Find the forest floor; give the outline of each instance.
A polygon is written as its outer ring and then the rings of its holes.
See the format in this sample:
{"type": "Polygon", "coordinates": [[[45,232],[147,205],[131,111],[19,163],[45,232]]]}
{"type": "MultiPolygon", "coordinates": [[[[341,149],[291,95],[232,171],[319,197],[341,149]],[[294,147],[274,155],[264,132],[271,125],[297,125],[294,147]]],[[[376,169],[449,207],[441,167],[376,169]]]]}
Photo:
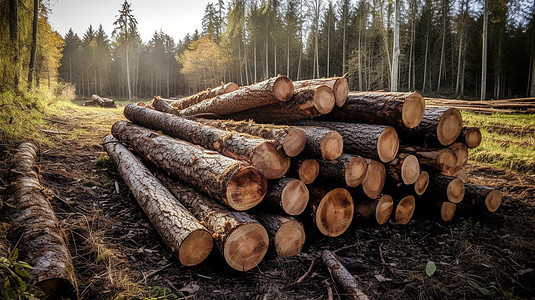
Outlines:
{"type": "MultiPolygon", "coordinates": [[[[493,214],[469,211],[460,206],[453,221],[447,222],[426,218],[417,211],[414,219],[408,225],[399,225],[392,221],[380,226],[355,220],[348,231],[338,238],[328,238],[310,232],[302,253],[292,258],[277,258],[270,252],[257,267],[247,272],[238,272],[227,266],[215,251],[201,265],[185,268],[173,257],[130,193],[101,147],[101,141],[116,120],[123,119],[121,107],[114,109],[87,108],[75,104],[66,105],[49,118],[48,129],[53,146],[42,147],[39,162],[44,185],[53,191],[56,196],[50,200],[66,233],[78,279],[81,298],[86,299],[169,299],[184,298],[207,299],[313,299],[344,298],[344,292],[335,285],[319,257],[322,249],[331,249],[337,253],[371,299],[449,299],[472,298],[532,298],[535,294],[535,174],[523,174],[470,161],[468,167],[470,179],[473,183],[493,186],[504,192],[504,200],[497,212],[493,214]],[[426,265],[431,261],[436,264],[436,271],[431,277],[425,274],[426,265]]],[[[5,178],[14,149],[6,148],[0,155],[0,177],[5,178]]],[[[515,131],[501,128],[500,133],[515,135],[515,131]]]]}

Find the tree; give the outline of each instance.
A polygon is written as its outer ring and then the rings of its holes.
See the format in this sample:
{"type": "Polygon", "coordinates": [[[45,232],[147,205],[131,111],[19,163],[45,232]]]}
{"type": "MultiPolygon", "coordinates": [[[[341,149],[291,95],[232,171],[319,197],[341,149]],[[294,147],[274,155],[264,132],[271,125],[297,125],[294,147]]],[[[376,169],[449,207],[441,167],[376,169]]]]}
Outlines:
{"type": "Polygon", "coordinates": [[[31,53],[29,65],[28,76],[28,88],[31,88],[32,84],[34,68],[35,68],[35,62],[37,47],[37,39],[38,23],[39,1],[40,0],[34,0],[33,3],[34,3],[33,8],[33,17],[32,26],[33,30],[32,34],[31,53]]]}
{"type": "Polygon", "coordinates": [[[488,21],[488,0],[484,0],[484,16],[483,23],[482,46],[482,62],[481,85],[481,95],[480,100],[486,100],[486,91],[487,69],[487,53],[488,21]]]}
{"type": "Polygon", "coordinates": [[[119,11],[119,15],[117,15],[117,20],[112,24],[116,26],[112,34],[118,39],[121,39],[124,43],[125,51],[126,67],[128,94],[129,101],[132,97],[132,92],[130,80],[129,48],[129,42],[131,41],[137,30],[137,21],[132,14],[131,4],[126,0],[122,3],[122,7],[119,11]]]}
{"type": "Polygon", "coordinates": [[[392,60],[391,84],[391,89],[390,87],[391,92],[398,92],[398,70],[400,50],[399,47],[399,31],[400,23],[399,16],[400,12],[401,0],[396,0],[395,5],[394,31],[394,40],[392,60]]]}

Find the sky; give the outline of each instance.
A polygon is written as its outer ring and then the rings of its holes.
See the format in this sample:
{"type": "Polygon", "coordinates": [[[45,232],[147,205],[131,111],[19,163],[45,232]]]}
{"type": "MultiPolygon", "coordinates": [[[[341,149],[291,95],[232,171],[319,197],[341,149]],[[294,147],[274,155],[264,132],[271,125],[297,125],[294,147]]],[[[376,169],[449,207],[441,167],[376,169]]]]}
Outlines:
{"type": "MultiPolygon", "coordinates": [[[[143,41],[148,42],[156,31],[160,30],[174,38],[176,43],[188,33],[192,34],[197,29],[202,32],[202,18],[206,4],[215,0],[130,0],[132,12],[138,23],[138,31],[143,41]]],[[[64,37],[70,28],[82,38],[91,23],[96,30],[101,23],[109,38],[114,28],[113,24],[124,0],[51,0],[50,5],[51,13],[49,17],[53,28],[64,37]]]]}

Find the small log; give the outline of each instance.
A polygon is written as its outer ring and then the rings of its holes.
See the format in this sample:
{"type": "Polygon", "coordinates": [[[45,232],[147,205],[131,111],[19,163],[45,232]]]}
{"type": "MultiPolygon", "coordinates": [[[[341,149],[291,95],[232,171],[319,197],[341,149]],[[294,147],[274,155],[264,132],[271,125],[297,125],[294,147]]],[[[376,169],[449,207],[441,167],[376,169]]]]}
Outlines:
{"type": "Polygon", "coordinates": [[[490,212],[495,212],[499,207],[502,201],[502,194],[500,191],[490,187],[470,184],[465,184],[465,201],[463,201],[463,205],[475,207],[484,207],[490,212]]]}
{"type": "Polygon", "coordinates": [[[300,215],[305,209],[309,200],[309,192],[304,182],[300,180],[286,177],[281,179],[269,181],[268,184],[268,189],[264,200],[281,209],[286,213],[290,215],[300,215]]]}
{"type": "Polygon", "coordinates": [[[450,149],[446,148],[441,149],[439,148],[425,148],[414,146],[400,146],[400,152],[404,153],[411,154],[417,157],[420,164],[426,168],[449,174],[456,168],[457,162],[457,158],[454,151],[450,149]]]}
{"type": "Polygon", "coordinates": [[[321,186],[314,186],[309,188],[310,197],[307,209],[312,218],[313,222],[322,234],[331,237],[335,237],[340,235],[346,231],[351,223],[354,213],[354,206],[352,198],[348,190],[341,188],[337,188],[330,190],[328,188],[321,186]]]}
{"type": "Polygon", "coordinates": [[[330,120],[354,123],[363,123],[387,125],[397,127],[415,128],[422,119],[425,108],[425,103],[423,98],[418,92],[406,93],[380,92],[351,92],[348,96],[347,100],[344,106],[335,109],[326,117],[330,120]]]}
{"type": "Polygon", "coordinates": [[[482,140],[482,135],[480,129],[476,127],[463,127],[461,132],[457,140],[457,141],[465,143],[467,147],[471,148],[475,148],[480,145],[480,144],[482,140]]]}
{"type": "Polygon", "coordinates": [[[334,160],[319,160],[319,172],[320,176],[338,183],[344,183],[350,187],[356,187],[362,183],[366,175],[367,167],[367,163],[365,159],[357,155],[343,154],[340,157],[334,160]]]}
{"type": "Polygon", "coordinates": [[[467,147],[464,143],[458,142],[451,144],[448,148],[452,150],[455,154],[457,159],[456,162],[455,167],[449,170],[448,170],[446,175],[452,175],[452,176],[459,171],[467,164],[468,158],[468,149],[467,147]]]}
{"type": "Polygon", "coordinates": [[[367,219],[372,219],[372,216],[374,216],[374,220],[381,225],[386,223],[391,216],[393,210],[394,204],[393,198],[391,196],[383,194],[376,199],[371,199],[363,195],[355,196],[357,195],[353,194],[354,203],[355,207],[355,217],[367,219]]]}
{"type": "Polygon", "coordinates": [[[107,98],[103,98],[95,94],[91,96],[91,101],[87,101],[85,102],[85,106],[97,106],[109,108],[115,108],[116,106],[114,100],[107,98]]]}
{"type": "Polygon", "coordinates": [[[404,197],[396,204],[395,215],[395,219],[396,223],[401,224],[403,225],[408,223],[411,220],[414,213],[416,204],[415,199],[415,197],[411,195],[404,197]]]}
{"type": "Polygon", "coordinates": [[[354,277],[353,277],[345,267],[336,257],[332,252],[328,250],[323,250],[321,257],[323,262],[326,266],[329,272],[339,285],[350,295],[351,299],[363,300],[367,300],[369,299],[366,294],[362,291],[354,277]]]}
{"type": "Polygon", "coordinates": [[[458,109],[454,108],[430,108],[425,110],[422,120],[418,126],[411,129],[400,127],[398,131],[402,140],[406,142],[411,142],[415,145],[421,145],[425,147],[436,147],[447,146],[453,143],[458,137],[462,129],[463,124],[462,117],[458,109]]]}
{"type": "Polygon", "coordinates": [[[177,110],[181,110],[189,107],[196,104],[219,95],[229,93],[238,90],[238,85],[232,82],[225,84],[221,84],[221,86],[214,88],[205,90],[193,95],[179,99],[171,103],[172,107],[177,110]]]}
{"type": "Polygon", "coordinates": [[[108,135],[103,140],[103,146],[113,162],[116,166],[119,173],[129,188],[140,206],[164,241],[177,257],[182,265],[191,266],[201,263],[211,252],[213,245],[213,240],[211,235],[208,231],[153,175],[134,154],[112,136],[108,135]]]}
{"type": "Polygon", "coordinates": [[[306,134],[306,144],[303,152],[307,157],[329,160],[337,159],[343,153],[344,143],[342,136],[336,131],[326,128],[311,126],[299,126],[298,128],[302,129],[306,134]]]}
{"type": "Polygon", "coordinates": [[[429,179],[430,177],[427,171],[422,171],[419,176],[417,180],[414,184],[414,192],[419,196],[423,195],[427,189],[429,183],[429,179]]]}
{"type": "MultiPolygon", "coordinates": [[[[459,177],[464,183],[468,183],[469,181],[469,175],[467,171],[463,166],[462,168],[458,169],[457,172],[454,173],[449,176],[459,177]]],[[[451,173],[442,172],[441,174],[445,175],[449,175],[451,173]]]]}
{"type": "Polygon", "coordinates": [[[431,198],[443,201],[449,201],[453,203],[458,203],[462,201],[464,197],[465,193],[465,185],[463,181],[459,178],[440,174],[437,174],[430,177],[430,180],[428,189],[428,193],[426,193],[426,198],[431,199],[431,198]]]}
{"type": "Polygon", "coordinates": [[[453,220],[457,208],[457,204],[447,201],[442,201],[438,199],[425,197],[424,199],[419,199],[418,204],[418,212],[420,216],[423,216],[428,219],[438,219],[439,216],[442,221],[447,222],[453,220]]]}
{"type": "Polygon", "coordinates": [[[327,78],[313,79],[298,81],[294,81],[294,85],[296,89],[298,89],[307,86],[319,86],[323,85],[327,86],[333,90],[335,98],[335,102],[336,106],[341,107],[345,104],[348,96],[349,88],[347,77],[343,76],[344,77],[335,77],[327,78]]]}
{"type": "Polygon", "coordinates": [[[267,180],[259,170],[245,163],[202,148],[196,145],[183,141],[160,135],[149,129],[122,121],[118,121],[112,127],[112,133],[116,138],[129,144],[141,155],[146,158],[160,168],[192,185],[207,194],[219,200],[237,210],[244,210],[249,209],[260,203],[266,193],[267,187],[267,180]]]}
{"type": "Polygon", "coordinates": [[[319,162],[315,159],[311,159],[299,157],[293,160],[291,167],[291,173],[297,175],[297,177],[306,184],[310,184],[315,181],[319,174],[319,162]]]}
{"type": "Polygon", "coordinates": [[[283,258],[294,256],[300,253],[306,240],[305,231],[303,225],[294,218],[287,216],[282,216],[273,214],[259,213],[254,216],[265,226],[270,238],[270,244],[273,245],[278,256],[283,258]]]}
{"type": "Polygon", "coordinates": [[[445,201],[440,203],[440,215],[442,220],[445,221],[452,221],[455,215],[457,205],[455,203],[447,202],[449,201],[445,201]]]}
{"type": "Polygon", "coordinates": [[[151,104],[151,106],[155,109],[161,112],[172,114],[178,116],[182,116],[179,111],[174,108],[171,106],[164,100],[160,97],[158,96],[154,98],[151,104]]]}
{"type": "Polygon", "coordinates": [[[398,186],[402,184],[408,185],[415,183],[420,175],[420,165],[417,157],[413,155],[405,153],[399,153],[393,160],[385,165],[387,174],[390,179],[395,181],[398,186]]]}
{"type": "Polygon", "coordinates": [[[286,76],[279,75],[279,76],[251,85],[243,87],[230,93],[222,94],[188,107],[180,111],[182,115],[190,116],[205,113],[212,113],[222,116],[240,112],[250,109],[264,106],[275,103],[287,101],[291,99],[294,93],[294,87],[292,81],[286,76]]]}
{"type": "Polygon", "coordinates": [[[10,187],[16,204],[13,215],[13,224],[19,228],[22,234],[19,245],[22,259],[33,267],[30,271],[31,283],[43,290],[46,296],[53,298],[67,298],[78,299],[78,288],[71,256],[65,242],[64,235],[59,225],[53,209],[46,196],[45,189],[41,184],[36,162],[38,148],[34,143],[24,142],[19,145],[13,158],[9,176],[11,183],[10,187]]]}
{"type": "Polygon", "coordinates": [[[236,270],[241,271],[247,271],[257,266],[264,257],[268,250],[269,240],[268,234],[265,228],[255,219],[247,213],[234,211],[226,207],[219,205],[196,190],[175,179],[165,176],[161,173],[157,173],[158,178],[164,183],[172,194],[185,206],[208,228],[216,242],[217,247],[227,264],[236,270]]]}
{"type": "Polygon", "coordinates": [[[366,174],[362,183],[362,190],[368,197],[372,199],[376,199],[381,193],[384,187],[386,180],[386,171],[385,166],[381,163],[370,159],[366,159],[367,167],[366,174]]]}

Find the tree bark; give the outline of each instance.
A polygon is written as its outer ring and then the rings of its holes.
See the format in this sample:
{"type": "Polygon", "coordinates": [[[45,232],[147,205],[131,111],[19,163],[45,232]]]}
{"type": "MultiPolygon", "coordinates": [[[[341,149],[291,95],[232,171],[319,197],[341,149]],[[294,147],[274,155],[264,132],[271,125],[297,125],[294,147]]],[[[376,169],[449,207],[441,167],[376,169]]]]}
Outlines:
{"type": "Polygon", "coordinates": [[[9,22],[10,42],[13,48],[14,52],[12,57],[13,67],[14,65],[13,72],[14,72],[13,79],[14,88],[18,88],[19,82],[19,71],[18,67],[19,63],[19,41],[18,37],[19,29],[19,19],[18,17],[19,13],[18,4],[18,0],[9,0],[9,9],[10,13],[9,18],[9,22]]]}
{"type": "Polygon", "coordinates": [[[311,159],[300,156],[294,159],[291,165],[291,174],[295,175],[302,181],[306,184],[310,184],[315,181],[319,174],[319,162],[315,159],[311,159]]]}
{"type": "Polygon", "coordinates": [[[180,111],[184,115],[194,115],[202,113],[210,113],[217,114],[222,116],[240,112],[250,109],[264,106],[275,103],[287,101],[291,99],[294,93],[294,89],[292,81],[287,77],[282,75],[252,85],[243,87],[235,91],[228,93],[219,95],[191,106],[180,111]]]}
{"type": "Polygon", "coordinates": [[[339,184],[345,183],[348,187],[355,187],[361,184],[365,177],[367,169],[367,163],[365,159],[356,155],[342,154],[340,157],[334,160],[319,160],[319,172],[320,176],[326,179],[331,180],[339,184]]]}
{"type": "Polygon", "coordinates": [[[406,93],[378,92],[352,92],[348,94],[346,104],[339,108],[335,107],[331,113],[324,117],[332,121],[339,121],[355,123],[365,123],[387,125],[398,127],[414,128],[419,124],[422,119],[425,109],[425,103],[423,98],[418,92],[406,93]]]}
{"type": "Polygon", "coordinates": [[[158,96],[155,96],[153,100],[149,106],[151,106],[155,109],[161,112],[167,113],[178,116],[183,117],[178,110],[177,110],[170,105],[165,100],[158,96]]]}
{"type": "Polygon", "coordinates": [[[391,92],[397,92],[398,88],[398,73],[400,49],[399,48],[399,29],[400,25],[399,24],[400,4],[401,0],[396,0],[395,5],[394,31],[394,38],[393,53],[392,60],[391,83],[391,89],[390,87],[391,92]]]}
{"type": "Polygon", "coordinates": [[[413,155],[405,153],[399,153],[393,160],[385,165],[387,174],[390,179],[394,181],[397,186],[403,185],[409,185],[415,183],[420,175],[420,165],[417,157],[413,155]]]}
{"type": "Polygon", "coordinates": [[[467,147],[472,148],[476,148],[481,143],[482,139],[482,135],[480,129],[476,127],[463,127],[463,128],[457,140],[459,142],[465,143],[467,147]]]}
{"type": "Polygon", "coordinates": [[[33,267],[30,271],[32,283],[43,290],[46,296],[53,298],[67,298],[78,299],[78,288],[71,256],[65,242],[64,234],[59,225],[53,209],[47,198],[46,188],[41,185],[39,172],[39,168],[36,162],[38,147],[34,144],[27,141],[18,146],[16,153],[13,158],[9,176],[11,183],[12,193],[16,203],[15,211],[12,215],[14,224],[20,227],[21,234],[19,247],[22,255],[22,259],[33,267]]]}
{"type": "Polygon", "coordinates": [[[170,104],[175,110],[181,110],[189,107],[196,104],[208,99],[224,94],[235,91],[239,89],[238,85],[233,82],[229,82],[218,87],[210,89],[205,90],[193,95],[179,99],[170,104]]]}
{"type": "Polygon", "coordinates": [[[296,90],[309,86],[314,86],[318,87],[324,85],[332,89],[334,94],[335,100],[335,106],[342,107],[345,103],[348,97],[349,87],[347,77],[343,76],[344,77],[335,77],[315,79],[296,81],[293,82],[296,90]]]}
{"type": "Polygon", "coordinates": [[[351,296],[351,299],[363,300],[367,300],[369,299],[359,286],[359,285],[353,276],[345,267],[336,257],[332,252],[328,250],[323,250],[321,257],[323,262],[326,266],[329,272],[334,278],[339,285],[351,296]]]}
{"type": "Polygon", "coordinates": [[[494,212],[498,209],[501,204],[502,200],[502,194],[499,190],[486,186],[482,186],[470,184],[465,184],[465,201],[463,201],[463,205],[475,207],[484,207],[490,212],[494,212]]]}
{"type": "MultiPolygon", "coordinates": [[[[343,153],[344,143],[342,136],[336,131],[326,128],[315,126],[299,126],[298,128],[302,129],[306,134],[306,144],[303,153],[305,156],[315,158],[326,160],[330,160],[337,159],[343,153]]],[[[304,125],[310,125],[309,123],[304,125]]]]}
{"type": "Polygon", "coordinates": [[[112,133],[118,140],[128,143],[141,155],[146,158],[160,168],[171,174],[175,175],[207,194],[238,210],[244,210],[249,209],[258,204],[263,198],[267,189],[267,182],[264,176],[255,168],[245,163],[202,148],[184,141],[174,139],[166,136],[162,136],[151,130],[119,120],[112,126],[112,133]]]}
{"type": "Polygon", "coordinates": [[[289,257],[294,256],[300,253],[304,245],[306,236],[304,228],[302,224],[294,218],[287,216],[276,215],[274,214],[259,213],[255,214],[256,218],[264,225],[269,235],[270,240],[270,244],[274,246],[276,252],[279,257],[289,257]]]}
{"type": "Polygon", "coordinates": [[[330,189],[324,186],[309,186],[310,199],[307,208],[308,214],[312,217],[312,221],[323,235],[331,237],[337,237],[347,230],[353,218],[354,210],[354,206],[352,198],[349,192],[343,188],[330,189]]]}
{"type": "Polygon", "coordinates": [[[266,178],[271,179],[281,178],[288,170],[291,160],[278,149],[276,142],[211,127],[195,121],[163,113],[134,104],[130,104],[125,107],[124,112],[126,118],[137,124],[153,129],[162,131],[170,135],[218,152],[226,156],[239,160],[247,161],[262,172],[266,178]]]}
{"type": "Polygon", "coordinates": [[[36,55],[37,47],[37,40],[38,22],[39,0],[34,0],[33,3],[33,11],[32,34],[32,42],[30,56],[28,75],[28,88],[29,90],[32,86],[33,74],[35,66],[36,55]]]}
{"type": "Polygon", "coordinates": [[[416,206],[415,197],[411,195],[404,197],[400,200],[400,201],[396,203],[395,214],[395,219],[396,223],[401,224],[403,225],[408,223],[412,218],[416,206]]]}
{"type": "Polygon", "coordinates": [[[433,174],[435,175],[430,176],[430,180],[427,193],[426,194],[426,198],[430,199],[434,199],[442,201],[448,201],[454,203],[458,203],[462,201],[465,195],[465,184],[461,179],[456,177],[438,174],[433,174]]]}
{"type": "Polygon", "coordinates": [[[482,101],[486,100],[486,90],[487,68],[487,55],[488,33],[488,11],[489,13],[488,4],[488,0],[484,0],[483,23],[482,46],[482,64],[481,87],[481,93],[480,100],[482,101]]]}
{"type": "Polygon", "coordinates": [[[268,250],[269,240],[268,234],[265,228],[255,219],[247,213],[243,212],[237,212],[217,204],[194,189],[175,179],[165,176],[161,173],[157,173],[158,177],[175,197],[196,217],[208,228],[216,242],[216,246],[229,266],[239,271],[247,271],[255,267],[263,258],[268,250]]]}
{"type": "Polygon", "coordinates": [[[454,151],[448,148],[426,148],[414,146],[400,146],[400,152],[403,153],[411,154],[417,157],[420,164],[428,168],[441,172],[448,173],[455,169],[457,162],[457,158],[454,151]]]}
{"type": "Polygon", "coordinates": [[[355,204],[355,217],[358,217],[366,219],[373,219],[380,225],[385,224],[388,220],[391,217],[394,205],[393,197],[383,194],[378,197],[379,198],[373,199],[368,198],[366,195],[359,195],[359,197],[353,195],[355,204]]]}
{"type": "Polygon", "coordinates": [[[305,209],[309,200],[309,192],[304,182],[298,179],[286,177],[281,179],[270,181],[268,183],[268,189],[264,201],[267,202],[288,214],[289,215],[300,215],[305,209]]]}

